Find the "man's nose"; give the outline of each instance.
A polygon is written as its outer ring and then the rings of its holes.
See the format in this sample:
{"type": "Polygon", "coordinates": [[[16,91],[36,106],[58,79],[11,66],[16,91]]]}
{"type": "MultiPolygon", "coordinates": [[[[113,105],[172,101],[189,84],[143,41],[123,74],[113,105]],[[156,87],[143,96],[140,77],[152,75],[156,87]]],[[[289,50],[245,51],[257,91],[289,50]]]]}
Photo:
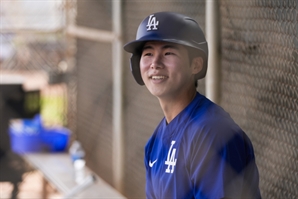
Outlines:
{"type": "Polygon", "coordinates": [[[162,58],[161,55],[158,55],[154,56],[154,57],[150,66],[152,69],[161,68],[163,68],[162,58]]]}

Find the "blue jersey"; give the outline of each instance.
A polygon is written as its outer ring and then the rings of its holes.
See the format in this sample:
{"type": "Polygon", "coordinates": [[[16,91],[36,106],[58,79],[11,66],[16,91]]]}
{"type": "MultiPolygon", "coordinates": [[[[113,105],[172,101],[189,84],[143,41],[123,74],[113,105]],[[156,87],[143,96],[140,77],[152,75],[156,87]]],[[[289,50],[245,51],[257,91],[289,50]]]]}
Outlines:
{"type": "Polygon", "coordinates": [[[146,184],[146,195],[148,199],[197,199],[242,198],[261,198],[259,188],[259,176],[255,161],[254,153],[252,145],[248,137],[223,109],[212,102],[204,96],[197,93],[195,99],[180,113],[168,124],[164,118],[160,123],[146,145],[145,150],[146,184]]]}

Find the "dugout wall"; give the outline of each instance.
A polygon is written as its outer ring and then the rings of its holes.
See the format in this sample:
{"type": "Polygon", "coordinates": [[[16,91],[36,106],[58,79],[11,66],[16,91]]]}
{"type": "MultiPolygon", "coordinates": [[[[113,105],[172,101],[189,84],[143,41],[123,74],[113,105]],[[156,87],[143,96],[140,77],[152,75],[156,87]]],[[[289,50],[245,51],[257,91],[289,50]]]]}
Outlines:
{"type": "MultiPolygon", "coordinates": [[[[298,14],[297,1],[293,0],[286,1],[276,0],[272,1],[260,0],[220,0],[221,46],[219,50],[221,54],[221,68],[220,72],[221,96],[220,103],[231,115],[250,137],[254,145],[257,163],[260,173],[260,187],[263,198],[298,198],[298,166],[298,45],[298,39],[297,35],[298,25],[298,14]]],[[[112,86],[113,82],[112,69],[112,44],[77,39],[77,105],[77,137],[82,142],[87,154],[87,165],[109,183],[113,185],[112,168],[112,133],[113,129],[112,116],[112,86]]],[[[143,153],[144,145],[158,123],[163,116],[156,98],[152,96],[145,88],[136,84],[129,70],[129,55],[124,52],[124,142],[125,146],[124,155],[124,190],[123,194],[129,198],[144,198],[145,174],[143,163],[143,153]]],[[[137,28],[141,20],[151,13],[164,10],[180,12],[196,19],[205,31],[205,0],[169,0],[155,1],[133,0],[123,0],[123,29],[124,43],[134,39],[137,28]]],[[[86,0],[77,2],[77,25],[92,28],[111,31],[112,27],[112,2],[105,0],[86,0]]],[[[201,79],[198,90],[205,94],[205,82],[201,79]]]]}

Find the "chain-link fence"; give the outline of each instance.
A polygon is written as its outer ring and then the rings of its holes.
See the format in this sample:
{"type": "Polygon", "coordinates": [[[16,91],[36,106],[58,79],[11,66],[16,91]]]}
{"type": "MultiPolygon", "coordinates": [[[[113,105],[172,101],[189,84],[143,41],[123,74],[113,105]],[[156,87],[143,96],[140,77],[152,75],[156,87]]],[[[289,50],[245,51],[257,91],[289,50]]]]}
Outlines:
{"type": "MultiPolygon", "coordinates": [[[[255,149],[256,158],[260,174],[260,187],[263,198],[298,198],[298,192],[298,151],[298,40],[297,33],[298,27],[297,18],[298,14],[297,1],[293,0],[284,1],[280,0],[220,0],[221,60],[220,78],[221,88],[221,98],[220,103],[231,115],[250,137],[255,149]]],[[[112,100],[113,79],[112,70],[112,44],[104,43],[83,39],[76,39],[76,61],[75,74],[67,84],[68,96],[68,124],[75,130],[75,134],[82,143],[87,153],[87,165],[109,183],[113,185],[112,156],[113,107],[112,100]]],[[[139,86],[134,80],[129,69],[129,54],[125,53],[124,62],[124,129],[125,134],[124,193],[128,198],[145,198],[145,172],[143,164],[144,150],[144,145],[158,123],[163,116],[157,99],[150,94],[145,87],[139,86]]],[[[40,32],[25,32],[1,31],[1,46],[5,43],[12,44],[9,49],[2,54],[1,69],[13,71],[24,70],[31,71],[40,69],[52,75],[54,82],[66,76],[58,76],[64,67],[65,58],[70,59],[74,51],[74,43],[66,38],[63,31],[50,33],[40,32]]],[[[125,43],[134,39],[137,28],[142,19],[153,12],[164,11],[173,11],[182,13],[190,16],[197,20],[205,31],[205,0],[164,0],[160,1],[132,0],[127,1],[123,0],[123,38],[125,43]]],[[[103,0],[97,1],[91,0],[77,1],[77,12],[74,8],[75,0],[68,0],[61,4],[60,8],[69,8],[73,13],[77,13],[76,24],[80,26],[109,31],[112,31],[112,1],[103,0]]],[[[205,81],[200,79],[198,91],[205,95],[205,81]]],[[[60,17],[59,20],[67,20],[60,17]]]]}
{"type": "MultiPolygon", "coordinates": [[[[297,1],[265,1],[261,0],[237,1],[221,0],[220,5],[221,40],[221,99],[220,103],[246,132],[253,142],[260,173],[260,188],[264,198],[294,198],[298,196],[297,167],[298,128],[297,119],[298,111],[297,52],[297,1]]],[[[77,57],[79,86],[78,91],[78,134],[85,144],[90,155],[89,164],[96,171],[112,184],[112,142],[112,100],[112,68],[111,45],[79,40],[77,57]]],[[[130,198],[144,198],[145,171],[143,165],[143,147],[157,124],[163,116],[156,98],[150,95],[147,89],[136,84],[129,70],[128,61],[130,55],[125,54],[125,94],[124,98],[125,118],[125,195],[130,198]]],[[[176,11],[190,16],[197,20],[205,31],[205,1],[179,1],[175,0],[159,1],[123,1],[123,26],[124,42],[133,40],[140,21],[149,14],[160,11],[176,11]]],[[[78,5],[78,25],[111,31],[112,14],[110,1],[80,1],[78,5]]],[[[199,91],[205,94],[205,80],[199,82],[199,91]]]]}
{"type": "Polygon", "coordinates": [[[221,1],[222,45],[222,97],[221,104],[228,110],[239,125],[245,129],[254,144],[257,162],[260,172],[260,186],[264,198],[296,198],[298,194],[298,166],[298,95],[298,40],[297,29],[298,15],[297,1],[221,1]]]}
{"type": "Polygon", "coordinates": [[[69,39],[65,33],[66,24],[72,21],[75,15],[74,11],[77,8],[73,6],[76,2],[70,1],[58,0],[53,2],[49,1],[42,2],[38,1],[34,2],[30,1],[9,1],[1,0],[0,16],[1,18],[1,30],[0,34],[1,42],[0,62],[1,78],[5,74],[15,74],[23,76],[25,80],[23,88],[26,91],[34,89],[39,91],[41,108],[40,112],[48,125],[65,125],[74,124],[74,117],[72,116],[75,109],[74,102],[75,89],[74,78],[71,74],[73,67],[73,52],[74,40],[69,39]]]}
{"type": "MultiPolygon", "coordinates": [[[[30,172],[33,168],[27,164],[16,150],[50,150],[47,148],[39,148],[40,144],[36,139],[27,137],[27,132],[23,132],[16,141],[9,130],[13,122],[18,121],[13,119],[36,119],[37,114],[41,114],[43,125],[50,127],[59,127],[64,126],[69,127],[74,131],[75,95],[76,84],[74,76],[70,75],[73,69],[73,59],[74,41],[66,36],[65,31],[66,21],[69,21],[75,7],[68,7],[71,0],[35,1],[0,0],[0,164],[0,182],[10,182],[13,186],[11,198],[21,197],[19,186],[27,178],[26,173],[30,172]]],[[[1,186],[1,199],[5,191],[5,187],[1,186]]]]}

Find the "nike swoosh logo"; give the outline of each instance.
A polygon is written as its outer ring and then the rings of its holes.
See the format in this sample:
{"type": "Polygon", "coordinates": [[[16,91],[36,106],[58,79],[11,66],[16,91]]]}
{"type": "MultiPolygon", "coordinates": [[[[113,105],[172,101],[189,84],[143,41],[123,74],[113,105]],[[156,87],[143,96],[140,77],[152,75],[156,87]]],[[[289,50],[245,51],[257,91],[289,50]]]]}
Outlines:
{"type": "Polygon", "coordinates": [[[149,160],[149,166],[152,167],[153,167],[153,165],[157,162],[157,158],[155,161],[151,162],[151,160],[149,160]]]}

